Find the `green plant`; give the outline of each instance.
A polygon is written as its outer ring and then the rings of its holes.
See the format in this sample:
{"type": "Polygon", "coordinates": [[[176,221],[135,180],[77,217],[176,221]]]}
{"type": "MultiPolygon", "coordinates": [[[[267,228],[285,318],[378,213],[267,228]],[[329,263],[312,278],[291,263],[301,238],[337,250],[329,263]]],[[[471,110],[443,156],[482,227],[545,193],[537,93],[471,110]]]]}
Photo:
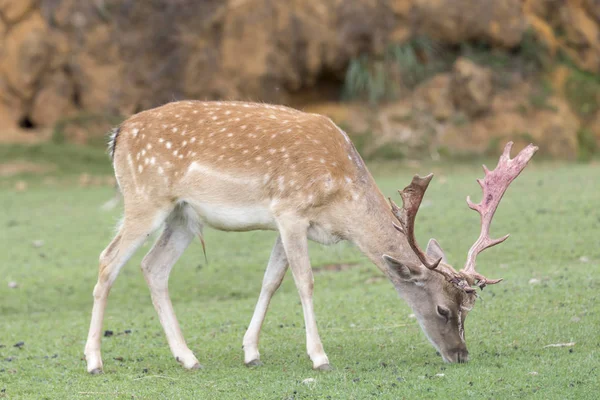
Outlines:
{"type": "Polygon", "coordinates": [[[344,84],[344,98],[349,100],[358,99],[367,100],[371,105],[396,98],[401,88],[411,89],[437,72],[448,69],[450,65],[445,51],[433,41],[424,37],[415,37],[406,43],[389,45],[382,56],[362,55],[350,61],[346,74],[344,84]]]}
{"type": "Polygon", "coordinates": [[[524,33],[519,48],[519,52],[525,72],[531,73],[535,73],[550,69],[555,61],[545,45],[538,37],[532,29],[527,29],[524,33]]]}
{"type": "Polygon", "coordinates": [[[552,95],[554,91],[551,84],[546,80],[541,80],[538,84],[537,83],[529,94],[529,101],[532,106],[536,108],[541,110],[545,110],[556,111],[556,107],[549,103],[549,100],[552,95]]]}
{"type": "Polygon", "coordinates": [[[584,119],[592,117],[600,108],[600,76],[576,69],[572,69],[565,86],[565,95],[573,111],[580,117],[584,119]]]}
{"type": "Polygon", "coordinates": [[[590,130],[584,129],[580,129],[577,133],[577,138],[578,148],[577,157],[578,161],[585,162],[589,161],[598,151],[598,148],[595,136],[590,130]]]}

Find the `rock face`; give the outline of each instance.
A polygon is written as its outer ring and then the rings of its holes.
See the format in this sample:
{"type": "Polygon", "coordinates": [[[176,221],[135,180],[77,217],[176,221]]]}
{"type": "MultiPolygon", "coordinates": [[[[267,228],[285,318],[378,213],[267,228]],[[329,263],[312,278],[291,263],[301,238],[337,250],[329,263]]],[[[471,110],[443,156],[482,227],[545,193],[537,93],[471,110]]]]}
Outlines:
{"type": "Polygon", "coordinates": [[[462,109],[465,113],[471,117],[475,117],[484,113],[490,109],[493,89],[492,78],[492,71],[486,68],[482,68],[470,60],[459,58],[454,65],[449,91],[453,102],[458,109],[462,109]]]}
{"type": "Polygon", "coordinates": [[[520,43],[527,24],[522,11],[522,0],[432,0],[414,0],[414,17],[415,25],[419,27],[419,31],[437,39],[451,43],[456,44],[473,40],[482,40],[496,46],[513,47],[520,43]]]}
{"type": "MultiPolygon", "coordinates": [[[[582,70],[600,72],[600,2],[596,0],[288,0],[158,0],[150,1],[116,0],[89,1],[73,0],[0,0],[0,125],[0,140],[18,129],[36,127],[49,129],[74,118],[130,114],[176,99],[243,99],[285,103],[311,109],[312,104],[339,100],[340,91],[349,62],[361,54],[383,54],[390,43],[402,43],[415,34],[425,34],[444,43],[455,45],[468,41],[482,41],[494,47],[517,48],[530,27],[552,52],[565,51],[582,70]]],[[[530,109],[518,115],[506,105],[499,107],[504,95],[495,93],[491,71],[463,58],[454,64],[452,72],[435,76],[399,101],[352,117],[359,133],[371,132],[374,144],[397,143],[413,148],[426,148],[437,143],[450,148],[449,138],[460,136],[454,143],[463,142],[480,152],[493,137],[521,132],[535,138],[573,136],[572,115],[559,94],[551,96],[552,116],[549,109],[530,109]]],[[[549,153],[572,156],[572,138],[559,140],[560,145],[547,145],[549,153]]],[[[598,117],[587,120],[586,125],[600,138],[598,117]]],[[[85,139],[73,130],[69,138],[85,139]]]]}
{"type": "Polygon", "coordinates": [[[532,27],[551,49],[564,51],[580,68],[593,73],[600,71],[600,2],[596,0],[570,0],[566,1],[550,0],[525,0],[523,8],[524,14],[532,27]]]}
{"type": "Polygon", "coordinates": [[[75,0],[1,0],[0,5],[0,116],[3,126],[50,126],[61,118],[81,112],[128,114],[180,98],[219,99],[250,99],[274,102],[289,102],[294,95],[311,92],[307,95],[322,99],[332,96],[330,88],[333,82],[336,97],[349,60],[362,52],[380,53],[390,40],[405,40],[408,34],[406,20],[409,10],[391,1],[350,1],[293,0],[282,2],[259,0],[161,0],[149,2],[114,0],[87,2],[75,0]]]}

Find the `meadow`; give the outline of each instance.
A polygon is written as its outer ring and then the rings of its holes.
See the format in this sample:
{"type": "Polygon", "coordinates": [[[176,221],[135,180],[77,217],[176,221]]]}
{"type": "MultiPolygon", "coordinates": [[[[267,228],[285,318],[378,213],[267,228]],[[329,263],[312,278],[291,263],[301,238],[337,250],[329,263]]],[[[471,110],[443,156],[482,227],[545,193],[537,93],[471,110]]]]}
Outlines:
{"type": "MultiPolygon", "coordinates": [[[[45,177],[22,175],[0,181],[0,398],[19,399],[367,399],[528,398],[551,399],[596,399],[600,390],[600,164],[556,164],[536,158],[507,191],[492,226],[492,237],[512,233],[505,243],[484,252],[478,259],[479,268],[487,277],[504,277],[503,283],[486,287],[466,322],[466,335],[471,361],[466,364],[445,364],[422,333],[410,310],[383,275],[347,242],[329,248],[314,244],[310,248],[315,277],[315,308],[322,340],[334,370],[327,372],[313,371],[307,357],[301,305],[289,271],[273,300],[262,331],[260,346],[262,367],[244,367],[241,343],[260,289],[262,277],[275,237],[275,232],[225,233],[206,229],[207,263],[199,241],[190,247],[175,267],[170,280],[170,294],[187,342],[205,368],[186,372],[172,357],[138,265],[152,244],[149,240],[123,269],[110,295],[103,341],[104,374],[96,376],[86,374],[83,352],[92,305],[92,290],[97,277],[98,255],[111,239],[121,210],[102,211],[99,206],[113,195],[111,186],[81,186],[76,176],[88,168],[92,174],[110,175],[109,161],[92,152],[85,158],[72,149],[73,157],[40,150],[37,159],[52,158],[57,167],[45,177]],[[27,183],[17,191],[16,179],[27,183]]],[[[382,191],[400,201],[395,191],[407,185],[414,173],[435,173],[416,224],[418,240],[423,244],[431,237],[438,239],[453,265],[460,267],[479,232],[479,216],[465,205],[465,196],[480,199],[480,189],[474,179],[484,176],[477,160],[454,164],[370,164],[382,191]]],[[[14,157],[15,149],[4,150],[0,155],[14,157]]]]}

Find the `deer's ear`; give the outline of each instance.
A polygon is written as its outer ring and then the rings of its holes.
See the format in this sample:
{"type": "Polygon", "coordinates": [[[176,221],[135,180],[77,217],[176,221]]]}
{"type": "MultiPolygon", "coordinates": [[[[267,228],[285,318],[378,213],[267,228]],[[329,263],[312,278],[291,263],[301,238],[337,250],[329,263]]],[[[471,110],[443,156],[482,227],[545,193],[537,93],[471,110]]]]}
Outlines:
{"type": "Polygon", "coordinates": [[[435,239],[431,238],[428,243],[426,250],[426,254],[432,258],[433,259],[437,260],[441,258],[443,263],[447,263],[447,259],[440,245],[435,239]]]}
{"type": "Polygon", "coordinates": [[[383,258],[390,269],[394,273],[402,279],[408,281],[414,281],[421,277],[421,271],[397,260],[390,256],[384,254],[383,258]]]}

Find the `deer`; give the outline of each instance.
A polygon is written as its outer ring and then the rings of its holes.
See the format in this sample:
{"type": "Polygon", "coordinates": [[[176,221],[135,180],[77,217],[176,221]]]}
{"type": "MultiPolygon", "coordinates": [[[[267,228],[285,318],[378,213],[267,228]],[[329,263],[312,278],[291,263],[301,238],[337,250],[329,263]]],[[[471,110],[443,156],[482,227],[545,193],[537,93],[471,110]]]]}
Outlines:
{"type": "Polygon", "coordinates": [[[468,206],[480,214],[481,234],[469,251],[465,267],[458,272],[449,264],[438,242],[432,238],[423,252],[415,238],[415,217],[433,174],[415,178],[400,194],[403,205],[399,207],[383,195],[348,135],[326,116],[304,112],[284,106],[248,102],[184,100],[173,102],[135,114],[114,129],[109,141],[109,152],[123,200],[124,215],[117,234],[100,255],[98,278],[93,290],[93,305],[90,326],[84,352],[88,373],[102,373],[101,342],[103,318],[110,290],[124,264],[154,231],[161,232],[141,263],[141,269],[150,291],[151,299],[173,356],[186,369],[202,368],[199,361],[186,344],[169,296],[168,281],[173,266],[195,237],[199,237],[204,248],[203,228],[207,226],[225,231],[273,230],[277,233],[255,308],[243,340],[244,363],[248,366],[262,365],[258,347],[260,333],[271,299],[280,286],[289,266],[301,301],[306,335],[306,350],[315,370],[330,370],[330,364],[319,335],[313,303],[314,282],[308,250],[308,240],[328,245],[344,240],[353,244],[387,277],[401,297],[412,309],[425,335],[447,363],[461,363],[469,361],[464,329],[465,320],[477,297],[476,289],[498,283],[502,279],[488,279],[476,271],[476,257],[480,252],[505,240],[508,236],[496,240],[488,237],[491,220],[507,187],[523,170],[538,148],[530,144],[511,160],[512,141],[507,144],[495,170],[490,171],[484,166],[485,178],[478,181],[483,190],[483,201],[477,205],[467,198],[468,206]]]}

